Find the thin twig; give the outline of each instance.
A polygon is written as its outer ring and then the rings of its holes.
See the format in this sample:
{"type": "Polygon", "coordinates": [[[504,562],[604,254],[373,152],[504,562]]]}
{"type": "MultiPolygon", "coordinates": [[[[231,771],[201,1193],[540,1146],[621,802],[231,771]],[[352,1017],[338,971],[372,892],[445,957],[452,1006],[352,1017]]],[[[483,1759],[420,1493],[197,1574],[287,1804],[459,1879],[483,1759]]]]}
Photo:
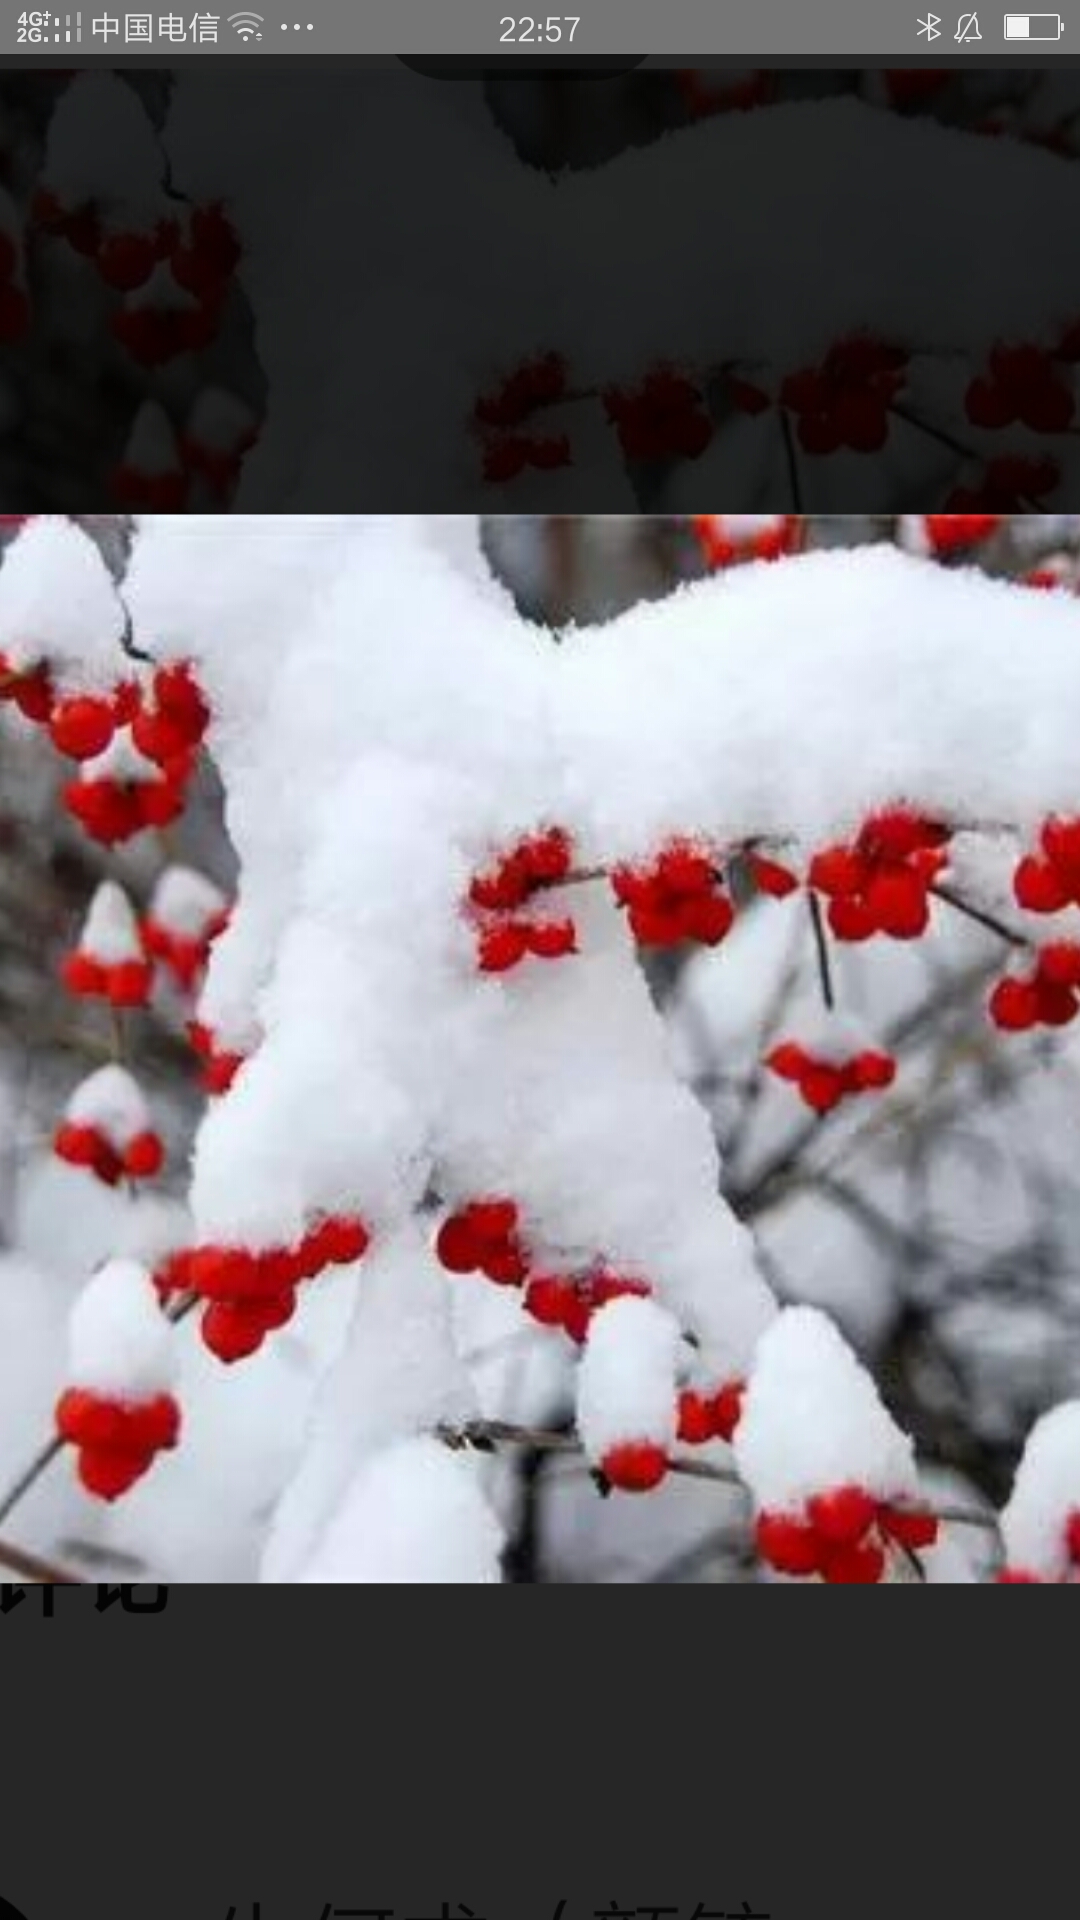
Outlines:
{"type": "Polygon", "coordinates": [[[22,1548],[0,1539],[0,1567],[23,1579],[48,1585],[63,1584],[86,1584],[79,1575],[64,1570],[22,1548]]]}
{"type": "Polygon", "coordinates": [[[828,942],[819,897],[814,889],[808,889],[807,895],[815,943],[818,970],[823,1000],[827,1010],[831,1012],[835,1006],[835,993],[828,942]]]}
{"type": "Polygon", "coordinates": [[[0,1527],[5,1522],[15,1508],[30,1491],[67,1444],[60,1436],[54,1435],[37,1453],[20,1476],[9,1488],[0,1501],[0,1527]]]}
{"type": "MultiPolygon", "coordinates": [[[[535,1451],[580,1455],[583,1451],[582,1442],[570,1432],[521,1426],[501,1420],[479,1419],[458,1427],[443,1422],[436,1429],[437,1436],[454,1450],[471,1447],[489,1451],[500,1445],[523,1445],[535,1451]]],[[[736,1470],[708,1460],[675,1454],[669,1461],[669,1471],[682,1476],[742,1488],[744,1484],[736,1470]]],[[[995,1516],[977,1509],[950,1505],[932,1509],[939,1521],[998,1533],[998,1523],[995,1516]]]]}
{"type": "Polygon", "coordinates": [[[936,881],[929,888],[930,894],[1014,947],[1020,949],[1031,948],[1032,942],[1024,934],[1009,925],[987,910],[971,903],[949,886],[936,881]]]}

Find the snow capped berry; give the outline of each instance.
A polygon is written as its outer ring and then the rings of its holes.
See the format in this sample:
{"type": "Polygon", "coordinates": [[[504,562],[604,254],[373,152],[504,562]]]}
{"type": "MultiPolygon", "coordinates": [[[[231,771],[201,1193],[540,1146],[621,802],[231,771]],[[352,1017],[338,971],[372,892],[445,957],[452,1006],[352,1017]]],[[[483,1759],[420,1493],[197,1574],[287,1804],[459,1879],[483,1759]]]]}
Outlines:
{"type": "Polygon", "coordinates": [[[188,484],[174,430],[168,414],[158,401],[146,400],[136,414],[121,460],[111,477],[113,497],[123,507],[161,512],[178,512],[184,507],[188,484]]]}
{"type": "Polygon", "coordinates": [[[118,732],[106,752],[82,766],[79,776],[63,789],[64,805],[92,838],[110,846],[127,840],[142,831],[171,824],[183,810],[187,767],[166,774],[137,750],[127,730],[118,732]]]}
{"type": "Polygon", "coordinates": [[[145,699],[132,721],[132,738],[137,749],[147,759],[167,772],[185,761],[202,742],[210,720],[209,706],[189,663],[182,661],[158,668],[154,675],[151,694],[145,699]]]}
{"type": "Polygon", "coordinates": [[[142,935],[147,951],[171,970],[180,989],[191,990],[206,965],[212,943],[224,929],[228,918],[228,905],[225,895],[208,877],[186,866],[170,865],[160,874],[142,923],[142,935]]]}
{"type": "Polygon", "coordinates": [[[522,1303],[526,1312],[541,1325],[559,1328],[578,1346],[584,1342],[594,1314],[610,1301],[625,1297],[647,1297],[651,1290],[647,1282],[631,1276],[614,1273],[601,1264],[583,1273],[544,1273],[528,1276],[522,1303]]]}
{"type": "Polygon", "coordinates": [[[175,1256],[159,1282],[169,1290],[191,1292],[208,1302],[199,1325],[207,1349],[228,1364],[258,1352],[268,1334],[286,1324],[294,1316],[298,1287],[334,1266],[350,1266],[363,1257],[371,1241],[367,1227],[356,1215],[338,1214],[321,1217],[293,1246],[250,1247],[207,1244],[175,1256]]]}
{"type": "Polygon", "coordinates": [[[885,1571],[888,1541],[901,1542],[905,1526],[928,1535],[932,1522],[919,1500],[912,1445],[891,1420],[870,1377],[829,1319],[815,1308],[797,1307],[784,1310],[761,1337],[733,1444],[739,1470],[756,1502],[758,1550],[777,1571],[798,1576],[816,1573],[831,1584],[874,1584],[885,1571]]]}
{"type": "Polygon", "coordinates": [[[692,516],[692,524],[706,562],[714,568],[726,567],[740,561],[776,559],[793,550],[800,536],[801,522],[798,516],[778,514],[708,514],[692,516]]]}
{"type": "Polygon", "coordinates": [[[134,911],[124,890],[117,883],[108,880],[100,885],[94,896],[75,950],[65,958],[62,971],[65,985],[75,995],[104,997],[118,1007],[145,1006],[152,984],[152,966],[145,956],[134,911]]]}
{"type": "Polygon", "coordinates": [[[1028,1436],[1009,1500],[1001,1515],[1001,1530],[1009,1584],[1077,1583],[1080,1566],[1080,1400],[1064,1402],[1037,1421],[1028,1436]]]}
{"type": "Polygon", "coordinates": [[[503,915],[512,917],[489,918],[479,927],[477,956],[481,972],[499,973],[511,970],[529,955],[544,959],[559,958],[577,951],[576,929],[572,919],[539,920],[516,911],[537,895],[567,879],[571,869],[572,855],[570,840],[561,828],[552,827],[525,838],[472,880],[469,891],[470,906],[488,916],[503,915]]]}
{"type": "Polygon", "coordinates": [[[160,1170],[164,1159],[163,1143],[151,1124],[145,1097],[130,1072],[116,1064],[101,1068],[78,1085],[66,1104],[64,1119],[54,1137],[54,1152],[71,1165],[89,1170],[107,1185],[116,1186],[124,1175],[136,1179],[153,1177],[160,1170]]]}
{"type": "Polygon", "coordinates": [[[157,1453],[175,1447],[180,1431],[179,1407],[168,1390],[172,1379],[170,1331],[146,1268],[132,1260],[113,1260],[100,1269],[79,1295],[69,1321],[69,1385],[56,1404],[57,1434],[78,1449],[78,1474],[86,1490],[108,1500],[118,1497],[146,1473],[157,1453]]]}
{"type": "Polygon", "coordinates": [[[193,1047],[202,1062],[202,1083],[207,1092],[218,1097],[229,1091],[246,1058],[241,1052],[220,1048],[212,1030],[203,1021],[190,1021],[187,1030],[193,1047]]]}
{"type": "Polygon", "coordinates": [[[627,1491],[648,1491],[664,1478],[677,1432],[677,1376],[683,1349],[681,1330],[673,1316],[650,1299],[628,1295],[606,1303],[592,1316],[578,1372],[576,1389],[578,1429],[588,1459],[612,1485],[627,1491]]]}
{"type": "Polygon", "coordinates": [[[216,387],[203,387],[194,401],[180,440],[182,457],[189,470],[199,475],[219,494],[228,493],[238,477],[245,453],[254,445],[258,432],[258,421],[250,407],[232,392],[216,387]]]}
{"type": "Polygon", "coordinates": [[[723,887],[716,858],[708,849],[677,840],[666,846],[651,864],[641,867],[617,867],[612,874],[612,885],[618,902],[627,909],[629,923],[636,940],[643,945],[671,946],[690,939],[712,946],[723,940],[734,921],[734,908],[723,887]]]}
{"type": "Polygon", "coordinates": [[[187,352],[201,352],[215,337],[218,325],[218,306],[211,296],[199,301],[181,287],[166,263],[159,263],[141,286],[126,295],[123,303],[110,318],[111,331],[136,363],[147,368],[161,366],[187,352]]]}
{"type": "Polygon", "coordinates": [[[94,541],[78,527],[57,516],[35,516],[4,554],[4,591],[0,598],[0,654],[3,664],[3,697],[15,702],[29,720],[51,726],[55,743],[61,751],[84,761],[103,751],[112,738],[115,722],[113,699],[123,655],[124,614],[111,576],[94,541]]]}

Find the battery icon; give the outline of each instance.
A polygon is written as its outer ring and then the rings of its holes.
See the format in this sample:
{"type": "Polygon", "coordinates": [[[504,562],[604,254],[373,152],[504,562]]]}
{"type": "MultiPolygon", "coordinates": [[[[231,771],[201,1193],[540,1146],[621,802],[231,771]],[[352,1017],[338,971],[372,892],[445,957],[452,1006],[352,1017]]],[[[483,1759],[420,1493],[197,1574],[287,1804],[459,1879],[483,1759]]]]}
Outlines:
{"type": "Polygon", "coordinates": [[[1055,13],[1006,14],[1004,28],[1005,40],[1046,41],[1056,41],[1063,35],[1063,22],[1061,16],[1055,13]]]}

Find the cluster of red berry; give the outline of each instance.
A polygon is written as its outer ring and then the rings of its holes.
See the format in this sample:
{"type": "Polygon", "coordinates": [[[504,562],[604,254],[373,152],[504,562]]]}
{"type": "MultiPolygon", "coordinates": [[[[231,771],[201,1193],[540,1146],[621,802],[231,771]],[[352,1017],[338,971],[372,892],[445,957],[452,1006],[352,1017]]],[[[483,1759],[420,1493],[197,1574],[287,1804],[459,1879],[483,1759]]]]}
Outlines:
{"type": "Polygon", "coordinates": [[[828,1584],[877,1584],[885,1573],[887,1548],[893,1543],[913,1553],[935,1544],[940,1526],[935,1515],[920,1507],[888,1504],[856,1484],[823,1491],[809,1499],[801,1510],[793,1512],[762,1511],[756,1520],[755,1537],[760,1557],[776,1571],[792,1578],[818,1576],[828,1584]]]}
{"type": "Polygon", "coordinates": [[[76,997],[103,998],[119,1009],[142,1007],[149,1001],[153,980],[153,967],[148,960],[130,959],[107,963],[85,950],[77,949],[65,957],[61,971],[64,986],[76,997]]]}
{"type": "Polygon", "coordinates": [[[115,1188],[124,1177],[134,1180],[152,1179],[161,1171],[165,1156],[163,1143],[156,1131],[148,1127],[128,1138],[115,1137],[110,1128],[93,1122],[68,1119],[62,1122],[53,1136],[53,1148],[56,1155],[71,1166],[89,1171],[105,1185],[115,1188]]]}
{"type": "Polygon", "coordinates": [[[1049,944],[1035,951],[1033,968],[1027,975],[1009,975],[996,984],[989,1000],[989,1013],[995,1024],[1004,1031],[1026,1031],[1037,1026],[1060,1027],[1070,1024],[1080,1010],[1080,944],[1063,941],[1049,944]]]}
{"type": "Polygon", "coordinates": [[[528,466],[545,470],[570,464],[571,452],[568,435],[529,435],[514,431],[537,411],[561,401],[566,391],[566,367],[559,354],[549,353],[518,366],[496,390],[479,398],[474,406],[474,419],[485,432],[484,457],[484,478],[501,482],[515,477],[528,466]]]}
{"type": "Polygon", "coordinates": [[[985,429],[998,429],[1019,423],[1036,432],[1064,432],[1071,423],[1075,409],[1074,396],[1049,350],[1027,344],[1009,346],[998,344],[990,353],[987,369],[970,383],[965,396],[965,408],[971,423],[985,429]]]}
{"type": "Polygon", "coordinates": [[[728,1382],[711,1392],[704,1392],[697,1388],[684,1388],[680,1393],[678,1405],[678,1438],[686,1444],[701,1445],[717,1439],[730,1443],[739,1424],[745,1392],[745,1382],[737,1379],[728,1382]]]}
{"type": "Polygon", "coordinates": [[[734,906],[725,890],[715,857],[706,850],[684,842],[672,842],[648,866],[618,866],[612,873],[612,886],[620,905],[626,908],[630,926],[639,944],[666,947],[691,939],[713,947],[726,936],[734,920],[734,906]]]}
{"type": "Polygon", "coordinates": [[[228,286],[240,258],[240,243],[221,205],[197,206],[186,211],[182,220],[166,216],[142,231],[112,228],[95,202],[67,206],[48,188],[40,188],[33,201],[33,218],[40,229],[66,241],[72,248],[93,261],[104,283],[125,296],[110,322],[115,337],[141,366],[159,366],[186,352],[203,350],[216,337],[228,286]]]}
{"type": "Polygon", "coordinates": [[[507,972],[529,956],[554,960],[577,951],[576,929],[572,918],[542,920],[521,911],[536,896],[565,881],[571,873],[572,851],[568,836],[561,828],[550,828],[522,840],[491,868],[473,879],[469,889],[469,902],[478,924],[478,962],[482,971],[492,973],[507,972]]]}
{"type": "Polygon", "coordinates": [[[1018,864],[1014,878],[1014,890],[1017,903],[1026,911],[1049,914],[1058,912],[1071,905],[1080,905],[1080,818],[1052,816],[1041,828],[1039,852],[1024,856],[1018,864]]]}
{"type": "Polygon", "coordinates": [[[785,377],[780,392],[781,404],[796,416],[799,441],[804,450],[816,455],[831,454],[843,447],[862,452],[874,452],[883,447],[888,436],[890,406],[903,385],[909,355],[903,350],[870,337],[860,336],[834,343],[818,366],[804,368],[785,377]]]}
{"type": "Polygon", "coordinates": [[[353,1264],[365,1254],[371,1238],[362,1221],[355,1216],[341,1215],[324,1217],[293,1245],[254,1250],[239,1246],[207,1245],[174,1253],[154,1277],[161,1298],[177,1293],[194,1294],[206,1302],[200,1329],[204,1344],[223,1362],[231,1363],[257,1352],[268,1334],[293,1318],[299,1285],[315,1278],[331,1266],[353,1264]]]}
{"type": "Polygon", "coordinates": [[[714,428],[701,390],[693,381],[662,364],[649,372],[640,387],[634,390],[608,389],[603,397],[606,416],[615,426],[625,458],[635,461],[654,461],[672,458],[698,458],[712,441],[714,428]]]}
{"type": "Polygon", "coordinates": [[[846,1097],[885,1088],[892,1084],[896,1073],[896,1062],[892,1055],[881,1049],[862,1049],[844,1061],[821,1057],[796,1041],[785,1041],[772,1048],[764,1063],[776,1076],[795,1085],[806,1105],[820,1115],[831,1111],[846,1097]]]}
{"type": "Polygon", "coordinates": [[[157,668],[149,696],[125,694],[124,718],[131,729],[95,752],[95,762],[65,788],[62,800],[90,836],[106,846],[121,843],[148,829],[169,826],[183,810],[197,752],[209,721],[209,710],[186,663],[157,668]]]}
{"type": "Polygon", "coordinates": [[[561,1329],[577,1346],[584,1344],[592,1318],[600,1308],[615,1299],[628,1296],[647,1297],[651,1290],[646,1282],[612,1272],[601,1265],[584,1274],[538,1273],[529,1276],[523,1299],[524,1310],[540,1325],[561,1329]]]}
{"type": "Polygon", "coordinates": [[[436,1254],[447,1271],[457,1274],[482,1273],[496,1284],[515,1287],[523,1285],[528,1273],[528,1256],[519,1233],[519,1209],[512,1199],[493,1197],[473,1201],[448,1216],[440,1228],[436,1241],[436,1254]]]}
{"type": "Polygon", "coordinates": [[[61,1395],[55,1411],[58,1436],[77,1449],[77,1471],[86,1491],[109,1501],[121,1495],[146,1473],[158,1452],[175,1448],[180,1434],[180,1409],[170,1394],[160,1394],[140,1403],[125,1402],[87,1389],[71,1387],[61,1395]]]}
{"type": "Polygon", "coordinates": [[[693,515],[691,522],[706,563],[713,568],[722,569],[741,561],[778,559],[794,551],[801,537],[802,519],[796,515],[752,516],[759,523],[752,527],[746,525],[746,517],[718,514],[693,515]]]}
{"type": "Polygon", "coordinates": [[[948,827],[908,808],[896,807],[871,815],[852,843],[832,846],[817,853],[810,862],[808,884],[828,897],[828,920],[833,933],[843,941],[860,942],[878,933],[906,941],[921,937],[930,922],[929,892],[947,863],[948,827]]]}

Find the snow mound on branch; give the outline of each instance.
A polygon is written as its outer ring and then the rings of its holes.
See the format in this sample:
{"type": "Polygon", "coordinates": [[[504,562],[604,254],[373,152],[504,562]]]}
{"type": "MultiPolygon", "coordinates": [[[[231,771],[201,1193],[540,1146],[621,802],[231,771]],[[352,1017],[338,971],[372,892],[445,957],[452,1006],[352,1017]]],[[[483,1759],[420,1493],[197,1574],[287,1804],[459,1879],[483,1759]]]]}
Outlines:
{"type": "Polygon", "coordinates": [[[114,966],[143,959],[143,948],[133,907],[124,889],[114,881],[103,881],[95,892],[78,940],[78,950],[90,956],[104,966],[114,966]]]}
{"type": "Polygon", "coordinates": [[[1053,1409],[1036,1423],[1029,1434],[1008,1503],[1001,1514],[1001,1528],[1007,1564],[1050,1581],[1062,1578],[1070,1565],[1066,1545],[1066,1526],[1071,1514],[1080,1511],[1080,1401],[1069,1401],[1053,1409]]]}
{"type": "Polygon", "coordinates": [[[150,1114],[143,1091],[130,1072],[118,1065],[111,1064],[96,1071],[81,1082],[69,1098],[65,1111],[67,1120],[75,1125],[96,1127],[121,1151],[135,1138],[150,1128],[150,1114]]]}
{"type": "Polygon", "coordinates": [[[593,1315],[577,1377],[577,1413],[579,1433],[588,1458],[598,1466],[611,1448],[626,1442],[650,1442],[667,1451],[674,1445],[677,1431],[678,1370],[684,1341],[676,1318],[649,1299],[628,1296],[611,1301],[593,1315]]]}
{"type": "MultiPolygon", "coordinates": [[[[444,1423],[455,1428],[477,1417],[479,1411],[470,1381],[456,1350],[448,1288],[418,1227],[410,1223],[391,1239],[377,1244],[362,1265],[352,1322],[343,1348],[320,1391],[303,1457],[276,1513],[263,1560],[261,1579],[275,1583],[295,1581],[316,1560],[357,1482],[380,1456],[444,1423]]],[[[427,1544],[431,1564],[437,1567],[442,1550],[438,1528],[431,1528],[427,1544]]],[[[434,1451],[439,1463],[448,1452],[439,1442],[434,1451]]],[[[442,1466],[432,1467],[438,1482],[442,1466]]]]}
{"type": "Polygon", "coordinates": [[[373,1458],[362,1470],[312,1558],[298,1577],[301,1584],[372,1583],[498,1584],[501,1580],[502,1529],[478,1484],[478,1463],[455,1454],[437,1440],[421,1437],[401,1442],[373,1458]]]}
{"type": "Polygon", "coordinates": [[[209,926],[226,907],[226,898],[220,888],[204,874],[186,866],[172,865],[163,870],[156,883],[150,900],[149,915],[154,921],[172,933],[190,940],[201,940],[209,926]]]}
{"type": "Polygon", "coordinates": [[[830,1319],[814,1307],[784,1309],[760,1342],[733,1444],[738,1468],[761,1510],[778,1511],[797,1508],[818,1493],[853,1483],[886,1501],[904,1494],[917,1501],[919,1490],[912,1443],[891,1420],[871,1379],[830,1319]]]}
{"type": "Polygon", "coordinates": [[[122,677],[126,659],[121,644],[124,628],[123,610],[111,576],[93,539],[73,524],[59,517],[41,516],[24,527],[4,555],[0,596],[0,648],[14,668],[29,668],[46,661],[54,684],[62,692],[111,691],[122,677]]]}
{"type": "Polygon", "coordinates": [[[173,1373],[172,1330],[162,1311],[147,1268],[134,1260],[111,1260],[92,1277],[76,1301],[69,1319],[69,1385],[92,1390],[103,1396],[136,1403],[152,1398],[170,1385],[173,1373]]]}
{"type": "Polygon", "coordinates": [[[676,835],[708,832],[724,843],[758,835],[817,843],[848,837],[873,808],[905,800],[956,822],[1003,821],[1031,831],[1044,813],[1076,803],[1075,753],[1068,716],[1080,709],[1080,652],[1075,604],[967,569],[948,570],[882,546],[847,552],[817,552],[775,564],[756,564],[680,588],[662,601],[640,603],[605,627],[571,633],[554,655],[551,725],[562,757],[564,816],[582,826],[583,857],[626,858],[676,835]]]}

